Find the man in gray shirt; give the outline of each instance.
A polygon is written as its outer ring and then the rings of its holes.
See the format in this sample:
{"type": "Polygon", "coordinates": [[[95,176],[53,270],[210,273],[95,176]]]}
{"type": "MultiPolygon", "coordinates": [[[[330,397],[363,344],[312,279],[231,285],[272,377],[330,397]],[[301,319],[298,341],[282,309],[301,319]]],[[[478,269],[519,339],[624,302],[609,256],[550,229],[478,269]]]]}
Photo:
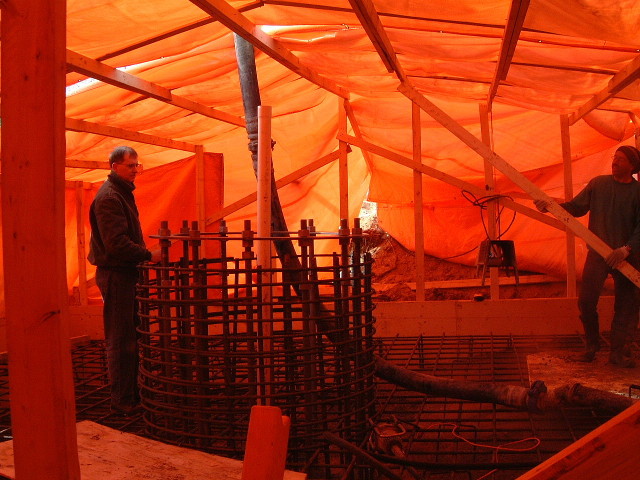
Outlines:
{"type": "MultiPolygon", "coordinates": [[[[579,360],[591,363],[600,347],[600,337],[597,305],[605,280],[610,273],[613,277],[615,299],[610,341],[611,345],[609,363],[619,366],[635,367],[630,348],[637,327],[640,308],[640,290],[616,268],[624,259],[637,269],[640,265],[640,183],[632,176],[640,171],[640,151],[634,147],[625,145],[617,149],[612,160],[612,175],[604,175],[593,178],[573,200],[559,204],[574,217],[580,217],[590,212],[588,228],[614,250],[605,259],[589,247],[584,267],[578,305],[586,339],[586,350],[579,360]]],[[[534,200],[539,211],[546,212],[549,203],[543,200],[534,200]]]]}

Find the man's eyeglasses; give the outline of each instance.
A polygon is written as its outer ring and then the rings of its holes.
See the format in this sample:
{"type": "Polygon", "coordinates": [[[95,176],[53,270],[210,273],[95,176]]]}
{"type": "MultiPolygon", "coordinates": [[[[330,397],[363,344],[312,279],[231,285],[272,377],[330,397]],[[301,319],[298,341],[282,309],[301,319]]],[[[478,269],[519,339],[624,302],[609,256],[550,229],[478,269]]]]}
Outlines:
{"type": "Polygon", "coordinates": [[[137,170],[142,170],[143,168],[143,164],[139,163],[130,163],[126,164],[124,163],[120,163],[116,165],[121,165],[126,167],[131,170],[132,170],[135,168],[139,169],[137,170]]]}

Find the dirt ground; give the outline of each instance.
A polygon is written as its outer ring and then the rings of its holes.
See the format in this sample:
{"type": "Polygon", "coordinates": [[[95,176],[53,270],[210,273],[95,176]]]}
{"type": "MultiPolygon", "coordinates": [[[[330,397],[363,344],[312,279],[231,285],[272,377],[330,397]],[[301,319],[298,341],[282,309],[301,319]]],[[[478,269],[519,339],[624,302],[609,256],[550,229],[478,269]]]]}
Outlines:
{"type": "MultiPolygon", "coordinates": [[[[373,269],[374,283],[386,287],[377,289],[376,300],[385,301],[415,300],[415,291],[407,284],[415,281],[415,253],[405,248],[392,237],[374,224],[368,225],[366,246],[375,260],[373,269]]],[[[476,266],[467,266],[425,255],[425,281],[476,279],[476,266]]],[[[517,286],[500,286],[500,298],[545,298],[562,297],[566,295],[566,286],[563,281],[553,283],[523,284],[517,286]]],[[[425,300],[448,300],[471,299],[479,293],[489,299],[489,286],[464,288],[429,288],[425,290],[425,300]]],[[[531,275],[539,272],[520,271],[520,276],[531,275]]],[[[501,277],[505,275],[504,271],[500,273],[501,277]]]]}

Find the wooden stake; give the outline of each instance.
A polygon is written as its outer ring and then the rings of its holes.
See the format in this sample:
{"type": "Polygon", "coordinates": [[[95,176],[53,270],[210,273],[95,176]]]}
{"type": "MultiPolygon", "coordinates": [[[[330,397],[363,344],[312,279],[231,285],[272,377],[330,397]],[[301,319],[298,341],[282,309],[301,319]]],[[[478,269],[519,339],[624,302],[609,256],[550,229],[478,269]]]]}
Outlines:
{"type": "MultiPolygon", "coordinates": [[[[414,190],[414,214],[415,236],[416,285],[416,301],[424,301],[425,295],[424,242],[424,234],[422,176],[421,172],[417,170],[413,170],[414,190]]],[[[412,127],[413,149],[413,160],[418,163],[421,163],[421,133],[420,110],[416,104],[412,102],[412,127]]]]}
{"type": "MultiPolygon", "coordinates": [[[[487,203],[487,233],[490,240],[495,240],[497,237],[497,227],[496,229],[498,200],[487,203]]],[[[480,116],[481,134],[483,143],[490,147],[491,141],[489,115],[489,107],[485,104],[481,104],[479,108],[480,116]]],[[[490,195],[495,193],[494,169],[492,164],[486,160],[484,161],[485,186],[488,194],[490,195]]],[[[490,298],[495,300],[499,299],[499,268],[489,268],[490,276],[490,298]]]]}
{"type": "MultiPolygon", "coordinates": [[[[258,200],[257,223],[257,237],[272,237],[271,224],[271,199],[272,173],[271,124],[272,108],[268,106],[258,106],[258,179],[257,196],[258,200]]],[[[266,376],[263,388],[267,404],[270,391],[269,385],[271,377],[269,368],[271,345],[270,339],[272,332],[271,318],[273,318],[271,304],[272,293],[271,288],[272,281],[271,264],[271,240],[257,240],[257,264],[262,267],[262,307],[263,333],[265,337],[263,344],[265,356],[264,360],[266,376]]]]}
{"type": "MultiPolygon", "coordinates": [[[[348,155],[347,143],[343,141],[339,141],[339,193],[340,197],[339,202],[339,211],[340,219],[349,219],[349,198],[348,175],[348,155]]],[[[338,97],[339,103],[339,109],[338,113],[339,123],[338,128],[341,133],[346,133],[347,127],[347,117],[345,107],[345,99],[338,97]]]]}
{"type": "Polygon", "coordinates": [[[3,247],[12,430],[14,437],[14,460],[17,479],[80,480],[75,421],[75,409],[68,323],[65,241],[65,180],[65,62],[66,0],[32,0],[6,3],[1,14],[2,172],[3,247]]]}
{"type": "MultiPolygon", "coordinates": [[[[563,114],[560,118],[561,141],[564,172],[564,185],[565,201],[570,201],[573,197],[573,188],[571,159],[570,132],[568,116],[563,114]]],[[[575,236],[571,231],[567,230],[566,235],[567,276],[567,297],[576,297],[576,264],[575,241],[575,236]]]]}

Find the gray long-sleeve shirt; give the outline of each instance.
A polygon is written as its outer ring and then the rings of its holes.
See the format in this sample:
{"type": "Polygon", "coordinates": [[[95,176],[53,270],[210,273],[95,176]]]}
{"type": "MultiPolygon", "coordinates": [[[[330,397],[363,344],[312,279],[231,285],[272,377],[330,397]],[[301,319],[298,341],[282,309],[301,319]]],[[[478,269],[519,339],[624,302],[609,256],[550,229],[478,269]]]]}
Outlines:
{"type": "Polygon", "coordinates": [[[622,183],[615,181],[612,175],[602,175],[592,179],[582,191],[573,199],[560,205],[568,211],[573,217],[580,217],[590,212],[588,228],[614,249],[628,244],[635,253],[640,252],[640,183],[634,180],[630,183],[622,183]]]}

